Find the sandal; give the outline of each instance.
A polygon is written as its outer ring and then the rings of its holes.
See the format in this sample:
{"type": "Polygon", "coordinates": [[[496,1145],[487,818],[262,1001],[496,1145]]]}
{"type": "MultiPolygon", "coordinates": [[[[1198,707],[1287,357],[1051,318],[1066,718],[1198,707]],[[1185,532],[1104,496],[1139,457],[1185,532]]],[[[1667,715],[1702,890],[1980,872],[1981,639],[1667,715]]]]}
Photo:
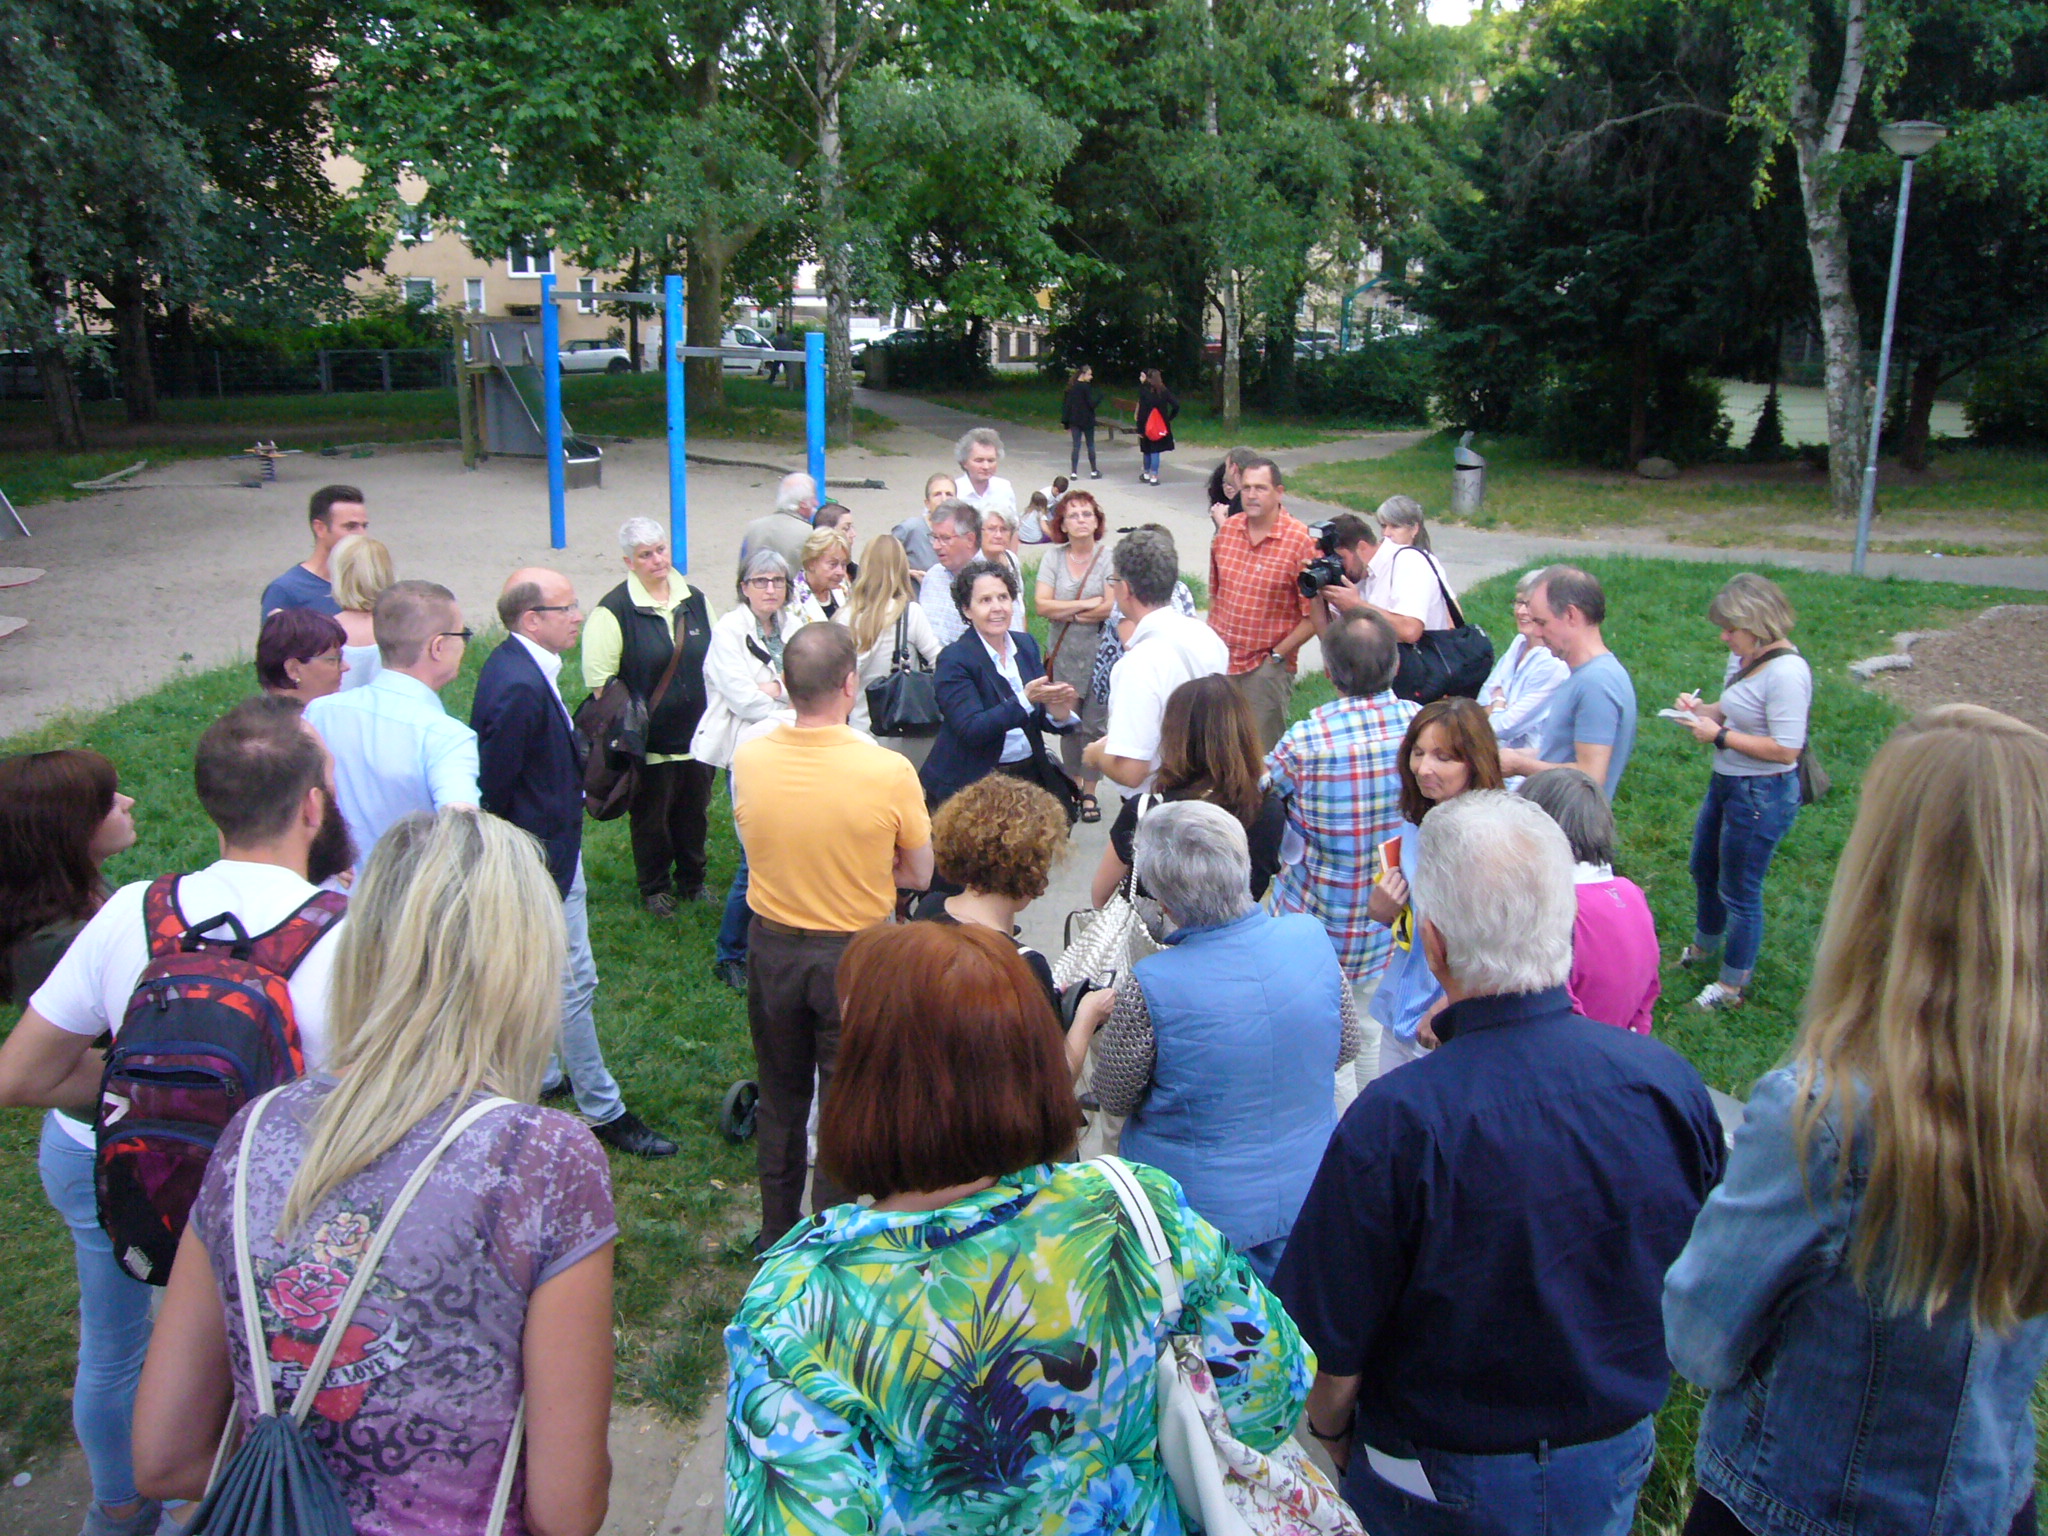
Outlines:
{"type": "Polygon", "coordinates": [[[1081,797],[1080,820],[1085,823],[1100,823],[1101,813],[1098,801],[1094,794],[1085,794],[1081,797]]]}

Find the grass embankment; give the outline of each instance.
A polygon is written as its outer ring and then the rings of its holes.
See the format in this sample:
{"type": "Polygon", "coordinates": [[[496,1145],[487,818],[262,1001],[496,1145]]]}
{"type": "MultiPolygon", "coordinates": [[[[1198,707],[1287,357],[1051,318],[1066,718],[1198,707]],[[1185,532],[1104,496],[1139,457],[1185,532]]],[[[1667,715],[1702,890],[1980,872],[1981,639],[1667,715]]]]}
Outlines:
{"type": "MultiPolygon", "coordinates": [[[[87,404],[89,453],[61,455],[36,446],[48,438],[41,401],[0,401],[0,487],[17,506],[77,496],[72,482],[97,478],[136,462],[208,457],[244,450],[259,439],[309,451],[365,442],[407,442],[458,437],[456,398],[452,388],[409,391],[175,399],[161,402],[162,422],[146,427],[129,427],[118,400],[87,404]]],[[[661,375],[582,375],[563,378],[564,415],[577,431],[607,437],[666,436],[666,387],[661,375]]],[[[753,379],[726,379],[725,404],[715,411],[691,407],[688,426],[692,438],[801,444],[805,428],[803,393],[753,379]]],[[[857,442],[893,426],[886,418],[857,406],[853,430],[857,442]]]]}
{"type": "MultiPolygon", "coordinates": [[[[1254,444],[1266,450],[1320,444],[1359,430],[1401,430],[1405,425],[1335,419],[1310,421],[1247,410],[1236,426],[1226,425],[1214,411],[1206,390],[1178,392],[1182,409],[1171,425],[1180,446],[1222,449],[1241,444],[1254,444]]],[[[1064,383],[1036,375],[1003,375],[982,388],[926,391],[926,398],[963,410],[1059,433],[1064,383]]],[[[1131,426],[1137,393],[1136,384],[1097,382],[1105,397],[1097,415],[1100,422],[1131,426]]],[[[1138,442],[1134,434],[1120,431],[1113,449],[1105,432],[1098,430],[1098,456],[1138,452],[1138,442]]]]}
{"type": "MultiPolygon", "coordinates": [[[[1669,481],[1649,481],[1624,472],[1583,469],[1547,459],[1526,438],[1479,438],[1472,445],[1488,460],[1485,505],[1474,525],[1573,536],[1627,532],[1705,547],[1763,546],[1799,550],[1844,550],[1853,543],[1854,523],[1828,512],[1826,475],[1800,463],[1700,465],[1669,481]]],[[[1962,446],[1935,451],[1925,474],[1907,474],[1891,461],[1881,465],[1872,549],[1880,553],[1968,555],[2048,553],[2048,459],[2036,454],[1962,446]]],[[[1444,517],[1450,495],[1453,434],[1445,432],[1382,459],[1311,464],[1289,472],[1289,489],[1369,513],[1389,494],[1413,495],[1436,517],[1444,517]]]]}
{"type": "MultiPolygon", "coordinates": [[[[683,1146],[671,1162],[613,1161],[621,1225],[618,1301],[621,1394],[681,1416],[695,1405],[719,1367],[719,1334],[752,1270],[731,1244],[756,1221],[752,1148],[727,1146],[712,1128],[724,1089],[753,1070],[741,999],[709,979],[718,906],[692,905],[668,923],[646,916],[635,901],[625,822],[586,825],[593,938],[602,979],[598,1012],[609,1061],[633,1107],[683,1146]]],[[[1782,1055],[1794,1028],[1814,941],[1865,763],[1902,716],[1896,705],[1848,679],[1845,662],[1886,648],[1896,630],[1938,628],[1993,602],[2042,602],[2041,594],[1774,570],[1801,616],[1797,637],[1815,666],[1814,741],[1836,785],[1826,802],[1804,810],[1780,850],[1766,888],[1766,939],[1747,1007],[1732,1014],[1703,1015],[1686,1006],[1704,978],[1668,967],[1657,1034],[1688,1056],[1711,1085],[1739,1095],[1782,1055]]],[[[1690,933],[1693,895],[1687,867],[1691,826],[1710,769],[1705,750],[1653,711],[1681,690],[1714,683],[1724,656],[1704,610],[1733,566],[1616,559],[1590,562],[1610,593],[1609,641],[1633,673],[1645,719],[1616,804],[1623,871],[1646,889],[1669,953],[1690,933]]],[[[41,1195],[35,1168],[36,1115],[0,1115],[0,1334],[12,1345],[0,1365],[0,1475],[66,1434],[76,1298],[68,1238],[41,1195]]],[[[247,667],[190,676],[92,720],[62,721],[0,745],[0,752],[83,743],[109,754],[136,799],[140,841],[107,871],[116,883],[210,861],[215,843],[190,791],[190,750],[206,724],[250,687],[247,667]]],[[[1688,1501],[1698,1398],[1681,1386],[1660,1418],[1660,1455],[1636,1528],[1645,1536],[1675,1531],[1688,1501]]],[[[1505,641],[1511,578],[1483,583],[1464,596],[1469,616],[1505,641]]],[[[722,891],[736,857],[723,802],[712,818],[711,883],[722,891]]],[[[492,643],[479,640],[447,702],[466,717],[475,672],[492,643]]],[[[1320,674],[1296,690],[1297,717],[1331,696],[1320,674]]]]}

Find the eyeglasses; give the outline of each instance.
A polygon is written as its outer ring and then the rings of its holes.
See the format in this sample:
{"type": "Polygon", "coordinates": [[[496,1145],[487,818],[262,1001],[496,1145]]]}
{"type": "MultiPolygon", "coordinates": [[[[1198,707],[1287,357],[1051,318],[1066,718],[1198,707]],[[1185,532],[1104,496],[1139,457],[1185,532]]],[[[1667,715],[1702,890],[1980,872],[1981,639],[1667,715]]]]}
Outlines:
{"type": "Polygon", "coordinates": [[[775,576],[764,576],[747,579],[744,585],[752,589],[761,590],[768,590],[786,587],[788,583],[786,578],[775,576]]]}
{"type": "Polygon", "coordinates": [[[553,612],[581,612],[580,602],[574,601],[566,604],[558,605],[535,605],[527,611],[544,613],[553,612]]]}
{"type": "Polygon", "coordinates": [[[460,630],[448,632],[438,632],[437,637],[457,638],[467,643],[473,638],[474,633],[472,629],[466,627],[460,630]]]}

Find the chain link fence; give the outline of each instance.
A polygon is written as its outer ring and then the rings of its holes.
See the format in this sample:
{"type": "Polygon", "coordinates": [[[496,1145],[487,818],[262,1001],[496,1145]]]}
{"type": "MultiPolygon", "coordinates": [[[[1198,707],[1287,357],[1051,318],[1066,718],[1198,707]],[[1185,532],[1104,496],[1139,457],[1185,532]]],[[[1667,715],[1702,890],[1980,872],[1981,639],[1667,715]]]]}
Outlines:
{"type": "MultiPolygon", "coordinates": [[[[160,398],[195,398],[264,395],[353,393],[446,388],[455,384],[451,352],[444,348],[380,349],[320,349],[302,354],[265,354],[202,348],[184,351],[152,350],[152,370],[160,398]]],[[[31,354],[0,351],[0,400],[41,399],[42,385],[31,354]]],[[[80,391],[90,399],[118,396],[118,382],[107,368],[90,364],[79,370],[80,391]]]]}

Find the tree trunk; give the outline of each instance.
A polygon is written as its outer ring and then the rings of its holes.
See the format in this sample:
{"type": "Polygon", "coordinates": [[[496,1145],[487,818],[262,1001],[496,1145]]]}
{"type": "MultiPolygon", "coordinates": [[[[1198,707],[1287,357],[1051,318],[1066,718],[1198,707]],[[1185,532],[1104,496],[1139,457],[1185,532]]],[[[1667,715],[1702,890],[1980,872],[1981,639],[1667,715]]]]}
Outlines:
{"type": "Polygon", "coordinates": [[[1290,416],[1300,409],[1296,362],[1296,331],[1295,320],[1304,292],[1298,288],[1287,294],[1281,306],[1268,314],[1266,326],[1266,408],[1290,416]]]}
{"type": "Polygon", "coordinates": [[[1822,333],[1828,419],[1830,503],[1836,515],[1853,516],[1858,510],[1862,456],[1867,443],[1860,323],[1851,283],[1849,238],[1835,166],[1860,90],[1864,70],[1867,0],[1847,0],[1841,70],[1833,96],[1824,107],[1809,73],[1794,86],[1791,120],[1810,261],[1815,282],[1822,333]]]}
{"type": "Polygon", "coordinates": [[[1223,331],[1223,375],[1221,413],[1223,424],[1235,428],[1241,419],[1241,337],[1242,319],[1238,279],[1235,271],[1225,271],[1224,276],[1223,331]]]}
{"type": "MultiPolygon", "coordinates": [[[[723,239],[716,230],[701,226],[688,239],[685,305],[685,343],[690,347],[718,347],[722,342],[724,312],[723,281],[727,259],[723,239]]],[[[723,359],[693,357],[686,360],[686,395],[699,411],[721,411],[725,404],[723,359]]]]}
{"type": "Polygon", "coordinates": [[[190,305],[174,306],[168,313],[166,334],[171,393],[177,397],[190,397],[198,392],[198,377],[196,359],[196,343],[192,325],[190,305]]]}
{"type": "Polygon", "coordinates": [[[83,415],[69,358],[53,330],[38,336],[33,349],[50,422],[53,448],[63,452],[84,452],[87,447],[83,415]]]}
{"type": "Polygon", "coordinates": [[[836,30],[837,0],[819,0],[816,51],[816,87],[819,211],[817,243],[820,260],[820,280],[826,307],[827,438],[840,445],[851,439],[852,373],[850,336],[851,278],[845,222],[842,140],[840,114],[842,68],[836,30]]]}
{"type": "Polygon", "coordinates": [[[149,350],[147,290],[140,272],[130,270],[98,284],[112,309],[117,362],[127,421],[131,424],[148,424],[160,420],[154,376],[149,350]]]}
{"type": "Polygon", "coordinates": [[[1651,382],[1651,348],[1648,336],[1639,332],[1631,341],[1630,407],[1626,456],[1626,467],[1632,471],[1647,454],[1648,440],[1647,436],[1651,382]]]}
{"type": "Polygon", "coordinates": [[[1942,354],[1936,349],[1916,358],[1910,374],[1904,421],[1897,440],[1899,460],[1904,468],[1918,472],[1926,471],[1932,412],[1936,391],[1941,381],[1942,354]]]}

